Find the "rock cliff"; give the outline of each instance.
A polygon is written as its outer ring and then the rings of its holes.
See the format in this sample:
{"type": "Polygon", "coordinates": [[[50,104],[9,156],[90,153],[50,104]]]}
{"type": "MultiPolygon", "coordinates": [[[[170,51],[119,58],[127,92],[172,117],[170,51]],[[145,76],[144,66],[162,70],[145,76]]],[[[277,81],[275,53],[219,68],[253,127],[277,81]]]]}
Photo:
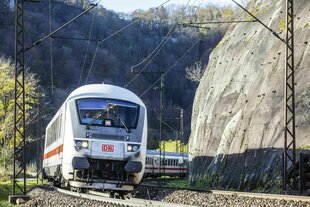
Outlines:
{"type": "MultiPolygon", "coordinates": [[[[272,185],[280,176],[282,164],[281,158],[284,144],[284,91],[285,69],[285,44],[274,36],[271,32],[258,23],[241,23],[232,25],[224,37],[211,54],[208,66],[196,92],[192,114],[191,134],[189,143],[190,159],[190,181],[209,179],[213,185],[226,188],[252,189],[262,185],[272,185]]],[[[308,70],[310,66],[310,0],[300,0],[295,2],[295,33],[296,95],[296,121],[297,147],[304,148],[310,144],[310,74],[308,70]]],[[[253,0],[248,3],[247,8],[261,20],[285,39],[286,20],[286,0],[277,1],[269,0],[253,0]]],[[[239,20],[250,20],[251,16],[242,13],[239,20]]]]}

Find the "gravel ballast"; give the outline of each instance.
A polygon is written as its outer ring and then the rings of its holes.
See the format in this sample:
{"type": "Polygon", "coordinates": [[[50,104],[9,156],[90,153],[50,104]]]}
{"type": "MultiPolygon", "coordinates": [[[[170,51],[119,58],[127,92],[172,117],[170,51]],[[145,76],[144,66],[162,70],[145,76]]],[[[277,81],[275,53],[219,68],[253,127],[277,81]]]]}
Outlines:
{"type": "MultiPolygon", "coordinates": [[[[153,187],[147,187],[141,186],[136,189],[133,196],[137,198],[149,199],[154,200],[195,206],[218,207],[289,207],[310,207],[310,202],[298,201],[290,201],[286,200],[258,198],[239,196],[237,194],[229,195],[214,194],[206,192],[199,192],[186,190],[164,189],[153,187]]],[[[89,207],[98,206],[108,207],[113,206],[121,206],[123,205],[108,204],[103,202],[74,197],[60,193],[50,185],[45,184],[34,187],[28,193],[31,199],[24,206],[45,206],[60,207],[91,206],[89,207]]]]}
{"type": "Polygon", "coordinates": [[[30,196],[30,200],[23,206],[40,207],[75,207],[79,206],[96,207],[108,207],[121,206],[123,205],[109,204],[104,202],[91,200],[83,198],[80,198],[64,194],[59,192],[53,187],[50,185],[44,184],[42,185],[36,186],[31,189],[27,195],[30,196]]]}

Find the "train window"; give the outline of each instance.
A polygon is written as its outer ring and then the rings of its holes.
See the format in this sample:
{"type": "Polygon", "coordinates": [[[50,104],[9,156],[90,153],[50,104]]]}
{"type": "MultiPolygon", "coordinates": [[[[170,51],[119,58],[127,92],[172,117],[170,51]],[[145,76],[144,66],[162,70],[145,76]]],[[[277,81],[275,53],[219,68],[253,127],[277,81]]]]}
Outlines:
{"type": "Polygon", "coordinates": [[[110,120],[111,126],[110,127],[124,128],[125,126],[131,128],[136,128],[139,112],[139,105],[129,102],[120,100],[106,99],[102,99],[96,98],[98,99],[83,99],[77,100],[77,105],[81,124],[88,124],[93,122],[93,125],[98,125],[102,126],[104,120],[110,120]]]}

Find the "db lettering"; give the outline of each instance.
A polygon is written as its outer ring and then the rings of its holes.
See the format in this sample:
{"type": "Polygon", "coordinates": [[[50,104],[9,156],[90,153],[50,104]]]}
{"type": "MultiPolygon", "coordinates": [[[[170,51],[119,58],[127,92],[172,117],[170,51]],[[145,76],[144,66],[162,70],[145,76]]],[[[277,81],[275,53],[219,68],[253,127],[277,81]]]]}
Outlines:
{"type": "Polygon", "coordinates": [[[102,146],[102,151],[107,152],[114,152],[114,145],[110,145],[104,144],[102,146]]]}

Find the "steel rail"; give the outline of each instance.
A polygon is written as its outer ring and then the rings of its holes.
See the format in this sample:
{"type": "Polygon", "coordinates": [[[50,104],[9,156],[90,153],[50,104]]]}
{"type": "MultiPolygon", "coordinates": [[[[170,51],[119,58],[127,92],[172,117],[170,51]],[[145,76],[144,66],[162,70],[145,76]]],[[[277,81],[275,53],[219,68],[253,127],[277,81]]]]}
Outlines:
{"type": "Polygon", "coordinates": [[[165,186],[161,186],[145,184],[140,184],[140,186],[154,188],[170,189],[177,190],[184,190],[200,192],[215,194],[220,195],[234,195],[242,197],[260,198],[267,199],[273,199],[290,201],[294,201],[299,202],[297,201],[306,202],[310,202],[310,197],[308,196],[299,196],[293,195],[275,194],[260,193],[244,192],[237,191],[221,190],[209,190],[190,188],[180,188],[165,186]]]}
{"type": "Polygon", "coordinates": [[[139,207],[143,206],[160,207],[192,207],[192,205],[185,205],[158,201],[148,200],[142,199],[132,198],[128,200],[124,200],[106,197],[106,194],[104,193],[97,192],[93,194],[79,193],[66,190],[58,188],[54,188],[58,191],[57,192],[76,197],[88,199],[98,201],[104,202],[110,204],[122,205],[127,206],[139,207]]]}

